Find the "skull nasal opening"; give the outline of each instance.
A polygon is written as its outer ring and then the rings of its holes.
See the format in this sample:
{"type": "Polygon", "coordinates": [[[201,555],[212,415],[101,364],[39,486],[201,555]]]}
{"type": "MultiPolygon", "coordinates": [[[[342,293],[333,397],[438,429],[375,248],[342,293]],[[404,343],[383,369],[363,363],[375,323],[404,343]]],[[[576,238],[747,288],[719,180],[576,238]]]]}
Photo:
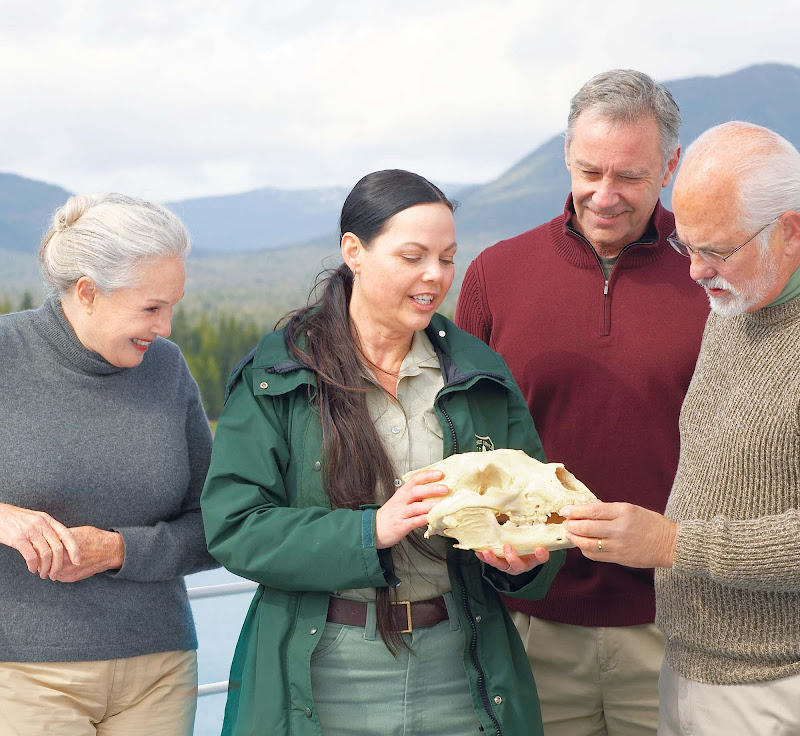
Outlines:
{"type": "Polygon", "coordinates": [[[467,487],[471,486],[480,495],[484,495],[490,488],[509,488],[513,480],[510,474],[498,465],[490,463],[483,468],[477,471],[473,477],[469,479],[467,487]]]}

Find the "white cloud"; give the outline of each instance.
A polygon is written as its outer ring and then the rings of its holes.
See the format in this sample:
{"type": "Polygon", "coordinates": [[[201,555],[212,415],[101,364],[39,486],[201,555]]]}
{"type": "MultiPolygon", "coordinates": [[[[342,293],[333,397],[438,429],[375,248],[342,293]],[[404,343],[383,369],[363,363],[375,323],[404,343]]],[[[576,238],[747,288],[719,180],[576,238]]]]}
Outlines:
{"type": "Polygon", "coordinates": [[[385,166],[405,166],[440,180],[487,181],[562,128],[569,99],[584,80],[601,70],[621,66],[639,68],[663,80],[727,72],[756,62],[779,61],[800,65],[800,52],[794,38],[793,2],[763,2],[758,5],[681,0],[651,8],[640,2],[575,0],[567,6],[519,0],[491,3],[479,0],[392,3],[388,0],[333,3],[317,0],[287,3],[200,1],[122,3],[110,0],[76,0],[22,4],[1,0],[0,63],[6,72],[0,79],[2,100],[0,169],[55,182],[75,191],[121,190],[165,200],[265,186],[294,187],[352,183],[365,172],[385,166]]]}

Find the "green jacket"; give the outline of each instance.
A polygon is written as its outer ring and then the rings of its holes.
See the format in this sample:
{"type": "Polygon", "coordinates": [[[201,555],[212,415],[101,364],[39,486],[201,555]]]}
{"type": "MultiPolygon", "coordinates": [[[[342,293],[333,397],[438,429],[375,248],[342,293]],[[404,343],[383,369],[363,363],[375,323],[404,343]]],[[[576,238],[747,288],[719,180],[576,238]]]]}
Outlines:
{"type": "MultiPolygon", "coordinates": [[[[230,379],[226,403],[218,424],[209,471],[201,501],[209,550],[228,570],[260,584],[247,615],[233,659],[223,736],[321,735],[312,697],[310,658],[325,625],[330,593],[334,590],[386,586],[391,574],[391,552],[375,548],[375,508],[332,510],[322,483],[321,426],[308,396],[316,387],[315,377],[289,356],[281,331],[267,334],[230,379]]],[[[523,576],[508,576],[482,564],[473,553],[450,548],[447,557],[454,599],[461,602],[460,621],[467,635],[463,658],[476,713],[487,734],[530,736],[542,733],[538,698],[525,651],[496,591],[533,600],[543,596],[563,561],[563,552],[552,554],[549,563],[523,576]]],[[[445,385],[436,398],[436,412],[444,432],[444,457],[457,452],[512,447],[543,459],[543,452],[527,406],[500,355],[437,314],[426,331],[439,356],[445,385]]]]}

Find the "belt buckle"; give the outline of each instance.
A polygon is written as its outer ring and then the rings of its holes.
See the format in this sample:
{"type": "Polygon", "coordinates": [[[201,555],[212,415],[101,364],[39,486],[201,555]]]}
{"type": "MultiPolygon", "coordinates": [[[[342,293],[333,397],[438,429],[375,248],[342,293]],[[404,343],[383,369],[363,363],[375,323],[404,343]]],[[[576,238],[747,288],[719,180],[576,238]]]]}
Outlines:
{"type": "Polygon", "coordinates": [[[403,630],[399,631],[399,633],[412,633],[413,631],[412,615],[411,610],[411,601],[407,600],[400,601],[391,601],[392,605],[398,605],[396,606],[404,605],[406,609],[407,621],[407,628],[403,630]]]}

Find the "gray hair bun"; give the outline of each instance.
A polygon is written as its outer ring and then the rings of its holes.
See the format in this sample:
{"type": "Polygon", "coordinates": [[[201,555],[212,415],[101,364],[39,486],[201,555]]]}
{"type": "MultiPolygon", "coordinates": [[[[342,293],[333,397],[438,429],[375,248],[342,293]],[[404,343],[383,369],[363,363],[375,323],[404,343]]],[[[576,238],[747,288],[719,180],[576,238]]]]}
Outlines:
{"type": "Polygon", "coordinates": [[[52,230],[60,232],[71,226],[76,222],[89,210],[93,203],[93,198],[86,195],[74,195],[54,214],[52,225],[52,230]]]}
{"type": "Polygon", "coordinates": [[[40,270],[44,282],[57,292],[63,294],[84,275],[90,277],[101,293],[109,294],[119,289],[136,286],[141,264],[148,260],[169,257],[185,259],[190,247],[189,235],[179,218],[172,212],[158,204],[124,195],[112,193],[97,195],[74,195],[54,215],[50,231],[44,236],[39,249],[40,270]]]}

